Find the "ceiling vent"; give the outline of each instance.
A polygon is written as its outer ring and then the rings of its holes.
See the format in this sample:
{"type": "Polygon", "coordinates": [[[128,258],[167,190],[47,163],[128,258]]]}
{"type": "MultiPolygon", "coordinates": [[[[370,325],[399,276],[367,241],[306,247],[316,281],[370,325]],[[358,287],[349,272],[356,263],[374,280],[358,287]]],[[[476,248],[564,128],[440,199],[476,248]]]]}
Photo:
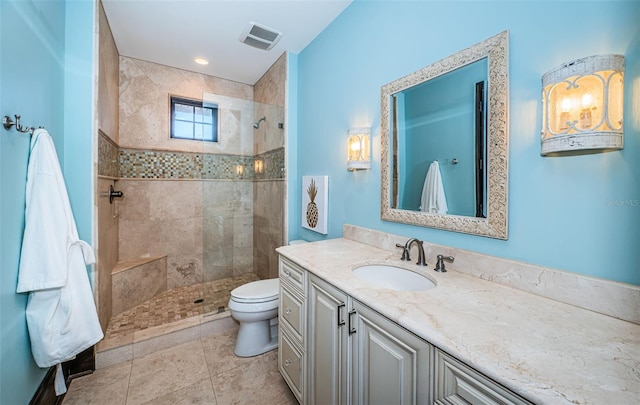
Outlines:
{"type": "Polygon", "coordinates": [[[249,24],[242,33],[239,39],[242,42],[253,47],[265,50],[270,50],[276,45],[282,36],[282,33],[250,21],[249,24]]]}

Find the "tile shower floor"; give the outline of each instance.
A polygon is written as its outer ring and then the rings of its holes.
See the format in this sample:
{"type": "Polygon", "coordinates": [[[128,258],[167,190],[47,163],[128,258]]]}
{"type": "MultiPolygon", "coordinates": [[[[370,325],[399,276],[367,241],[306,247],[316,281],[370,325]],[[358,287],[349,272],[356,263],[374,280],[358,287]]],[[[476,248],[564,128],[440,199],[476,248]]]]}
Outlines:
{"type": "Polygon", "coordinates": [[[105,334],[105,340],[116,340],[141,330],[171,323],[205,314],[220,312],[221,307],[226,311],[231,290],[241,285],[259,279],[253,272],[243,275],[204,283],[195,285],[175,288],[162,293],[147,301],[133,308],[112,317],[105,334]],[[205,299],[200,303],[193,303],[199,299],[205,299]]]}
{"type": "Polygon", "coordinates": [[[248,358],[236,357],[233,352],[238,327],[226,331],[168,348],[131,361],[98,370],[90,375],[74,379],[62,403],[64,405],[88,404],[99,405],[142,405],[196,404],[219,405],[236,404],[293,405],[298,403],[279,373],[277,367],[277,349],[259,356],[248,358]]]}

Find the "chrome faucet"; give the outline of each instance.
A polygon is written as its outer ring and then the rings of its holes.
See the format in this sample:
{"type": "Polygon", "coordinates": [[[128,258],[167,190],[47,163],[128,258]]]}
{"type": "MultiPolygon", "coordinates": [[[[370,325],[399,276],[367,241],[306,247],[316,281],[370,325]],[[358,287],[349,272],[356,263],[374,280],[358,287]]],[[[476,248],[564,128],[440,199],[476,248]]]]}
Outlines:
{"type": "Polygon", "coordinates": [[[406,242],[404,246],[398,243],[395,246],[403,249],[401,260],[406,261],[411,261],[409,253],[411,247],[413,243],[417,243],[418,249],[418,256],[419,254],[418,260],[415,264],[426,266],[424,249],[423,245],[423,241],[421,241],[415,238],[411,238],[406,242]]]}
{"type": "Polygon", "coordinates": [[[453,256],[449,256],[437,255],[437,262],[435,267],[434,270],[438,272],[446,272],[445,265],[444,261],[452,262],[454,261],[454,257],[453,256]]]}

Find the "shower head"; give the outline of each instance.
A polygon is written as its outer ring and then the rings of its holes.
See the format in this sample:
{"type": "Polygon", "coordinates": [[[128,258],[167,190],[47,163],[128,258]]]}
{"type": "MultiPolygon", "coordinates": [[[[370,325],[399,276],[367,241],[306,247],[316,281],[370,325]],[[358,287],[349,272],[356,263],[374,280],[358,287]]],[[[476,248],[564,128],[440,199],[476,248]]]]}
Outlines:
{"type": "Polygon", "coordinates": [[[255,123],[254,123],[253,127],[256,129],[258,129],[260,124],[262,121],[266,121],[266,117],[262,117],[262,118],[255,123]]]}

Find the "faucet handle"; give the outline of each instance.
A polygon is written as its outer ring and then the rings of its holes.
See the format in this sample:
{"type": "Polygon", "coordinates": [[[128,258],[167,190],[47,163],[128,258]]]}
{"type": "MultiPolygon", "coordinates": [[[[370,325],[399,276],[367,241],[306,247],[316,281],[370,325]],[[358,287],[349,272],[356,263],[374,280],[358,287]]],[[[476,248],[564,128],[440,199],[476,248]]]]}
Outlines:
{"type": "Polygon", "coordinates": [[[396,247],[402,248],[403,250],[402,256],[401,259],[403,261],[407,261],[411,260],[409,254],[409,250],[407,245],[403,245],[398,243],[396,243],[396,247]]]}
{"type": "Polygon", "coordinates": [[[445,264],[444,261],[453,262],[455,257],[451,256],[437,255],[437,262],[435,267],[434,270],[438,272],[446,272],[445,264]]]}

